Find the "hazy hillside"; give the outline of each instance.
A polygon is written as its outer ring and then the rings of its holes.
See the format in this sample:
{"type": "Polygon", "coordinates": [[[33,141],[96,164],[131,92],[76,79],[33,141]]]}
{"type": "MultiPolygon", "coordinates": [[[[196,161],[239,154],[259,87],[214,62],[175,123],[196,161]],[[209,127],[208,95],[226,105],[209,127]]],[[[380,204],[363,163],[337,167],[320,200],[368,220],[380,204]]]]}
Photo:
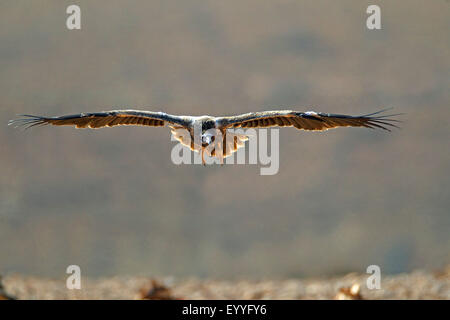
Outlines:
{"type": "Polygon", "coordinates": [[[77,1],[82,11],[82,30],[70,31],[65,28],[66,8],[72,1],[32,1],[3,0],[0,5],[0,164],[3,172],[0,181],[0,273],[18,272],[53,277],[63,277],[68,264],[80,265],[84,274],[94,277],[124,274],[232,277],[288,277],[333,274],[354,271],[362,274],[370,263],[379,265],[384,273],[404,272],[417,268],[437,268],[450,262],[450,154],[449,150],[450,8],[448,1],[378,1],[382,10],[382,30],[372,31],[365,28],[367,1],[148,1],[77,1]],[[354,114],[364,114],[391,106],[404,114],[402,128],[391,133],[360,129],[343,129],[319,133],[299,132],[291,128],[280,131],[280,170],[276,176],[259,176],[259,166],[247,165],[202,167],[198,165],[175,166],[170,160],[172,145],[168,128],[123,127],[99,130],[77,130],[70,128],[39,128],[23,132],[7,126],[7,121],[20,113],[54,115],[124,108],[148,109],[173,113],[220,115],[279,108],[354,114]]]}

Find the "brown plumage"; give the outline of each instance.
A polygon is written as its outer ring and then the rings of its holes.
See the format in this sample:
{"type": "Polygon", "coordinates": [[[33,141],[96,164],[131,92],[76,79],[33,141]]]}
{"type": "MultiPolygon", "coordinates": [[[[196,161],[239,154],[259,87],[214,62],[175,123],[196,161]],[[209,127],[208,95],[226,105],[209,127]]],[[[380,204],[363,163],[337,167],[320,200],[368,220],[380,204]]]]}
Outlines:
{"type": "MultiPolygon", "coordinates": [[[[363,127],[373,129],[377,128],[389,131],[400,121],[392,117],[400,114],[381,115],[384,110],[361,116],[354,116],[313,112],[301,112],[289,110],[266,111],[249,113],[235,116],[216,117],[210,116],[177,116],[160,112],[129,110],[115,110],[95,113],[84,113],[55,117],[49,117],[25,115],[21,119],[11,120],[8,124],[30,128],[36,126],[48,125],[65,126],[69,125],[78,128],[94,128],[111,127],[121,125],[134,125],[159,127],[166,126],[170,127],[176,139],[193,150],[197,151],[201,150],[203,159],[203,153],[212,143],[211,134],[206,134],[209,129],[219,130],[223,139],[222,143],[224,151],[222,157],[230,155],[240,147],[246,139],[245,135],[238,135],[233,138],[234,142],[232,146],[226,144],[227,129],[242,128],[293,127],[303,130],[322,131],[339,127],[363,127]],[[186,135],[175,134],[180,130],[187,130],[190,139],[186,139],[186,135]]],[[[206,152],[211,156],[220,157],[212,152],[206,152]]]]}

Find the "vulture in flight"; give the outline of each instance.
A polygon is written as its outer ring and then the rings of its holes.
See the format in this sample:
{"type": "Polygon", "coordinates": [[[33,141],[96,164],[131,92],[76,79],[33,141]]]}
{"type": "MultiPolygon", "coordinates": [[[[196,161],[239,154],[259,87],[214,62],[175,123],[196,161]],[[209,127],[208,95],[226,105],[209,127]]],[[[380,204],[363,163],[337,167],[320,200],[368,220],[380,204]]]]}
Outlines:
{"type": "Polygon", "coordinates": [[[27,128],[49,124],[59,126],[70,125],[79,128],[94,128],[111,127],[121,125],[134,125],[160,127],[167,126],[171,128],[174,138],[191,149],[202,153],[202,160],[204,165],[204,154],[222,159],[230,155],[243,145],[248,138],[244,131],[237,133],[230,129],[244,128],[291,127],[302,130],[322,131],[339,127],[359,127],[383,129],[389,131],[393,127],[398,128],[395,123],[400,122],[392,117],[400,114],[381,114],[388,109],[361,116],[354,116],[316,112],[311,111],[303,112],[285,110],[254,112],[233,116],[216,117],[212,116],[180,116],[159,112],[132,110],[116,110],[92,113],[84,113],[54,117],[48,117],[29,115],[21,115],[25,118],[10,120],[9,125],[23,126],[27,128]]]}

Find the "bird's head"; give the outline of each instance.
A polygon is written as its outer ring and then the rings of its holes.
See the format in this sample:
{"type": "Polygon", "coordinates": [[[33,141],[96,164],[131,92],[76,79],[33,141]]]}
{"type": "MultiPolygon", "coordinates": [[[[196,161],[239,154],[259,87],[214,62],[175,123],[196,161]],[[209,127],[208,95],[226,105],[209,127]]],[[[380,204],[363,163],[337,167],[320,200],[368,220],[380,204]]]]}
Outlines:
{"type": "Polygon", "coordinates": [[[203,146],[211,144],[215,139],[215,129],[216,125],[214,120],[208,119],[203,121],[202,122],[202,134],[201,138],[203,146]]]}
{"type": "Polygon", "coordinates": [[[210,131],[212,130],[209,130],[202,133],[202,144],[205,146],[211,144],[215,139],[215,135],[210,131]]]}

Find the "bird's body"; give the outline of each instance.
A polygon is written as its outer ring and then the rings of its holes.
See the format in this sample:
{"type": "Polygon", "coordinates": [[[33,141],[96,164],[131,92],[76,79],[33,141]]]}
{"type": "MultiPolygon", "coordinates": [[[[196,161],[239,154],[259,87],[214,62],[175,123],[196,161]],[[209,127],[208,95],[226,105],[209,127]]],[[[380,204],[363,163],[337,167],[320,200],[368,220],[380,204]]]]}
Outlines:
{"type": "Polygon", "coordinates": [[[110,127],[120,125],[165,126],[170,127],[175,138],[179,141],[193,150],[202,152],[202,160],[204,151],[211,156],[222,158],[230,155],[243,145],[247,137],[244,133],[233,134],[230,129],[241,128],[292,127],[303,130],[309,130],[322,131],[338,127],[356,127],[377,128],[389,131],[389,127],[397,127],[394,123],[399,121],[392,118],[393,115],[380,115],[384,110],[361,116],[353,116],[315,112],[311,111],[303,112],[288,110],[283,110],[256,112],[233,116],[216,117],[207,115],[201,116],[178,116],[160,112],[132,110],[114,110],[105,112],[85,113],[55,117],[47,117],[28,115],[22,115],[26,118],[12,120],[8,123],[28,128],[41,125],[72,125],[78,128],[95,128],[110,127]],[[222,152],[217,153],[217,144],[222,152]],[[214,143],[215,148],[211,148],[214,143]]]}

